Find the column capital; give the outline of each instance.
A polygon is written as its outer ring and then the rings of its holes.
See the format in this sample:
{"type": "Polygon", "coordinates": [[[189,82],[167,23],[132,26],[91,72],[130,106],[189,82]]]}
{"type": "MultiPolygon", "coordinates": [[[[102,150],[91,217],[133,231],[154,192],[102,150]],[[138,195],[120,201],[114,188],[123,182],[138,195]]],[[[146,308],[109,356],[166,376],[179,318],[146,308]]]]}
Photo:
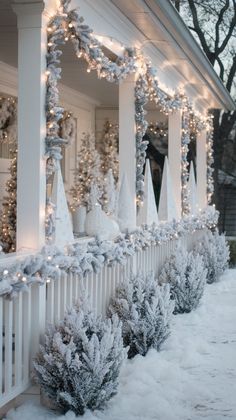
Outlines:
{"type": "Polygon", "coordinates": [[[13,0],[12,5],[12,10],[16,13],[17,17],[17,23],[18,29],[41,28],[43,25],[43,21],[42,17],[45,6],[44,0],[25,0],[24,2],[21,0],[13,0]]]}

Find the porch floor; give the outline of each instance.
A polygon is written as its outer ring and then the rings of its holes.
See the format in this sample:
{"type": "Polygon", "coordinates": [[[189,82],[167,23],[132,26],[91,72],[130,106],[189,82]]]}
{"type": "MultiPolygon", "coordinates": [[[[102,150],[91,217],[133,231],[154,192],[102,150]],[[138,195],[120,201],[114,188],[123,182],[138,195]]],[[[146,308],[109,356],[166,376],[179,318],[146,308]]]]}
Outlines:
{"type": "MultiPolygon", "coordinates": [[[[203,300],[199,308],[190,314],[175,316],[171,335],[162,348],[161,353],[151,350],[145,358],[140,356],[126,363],[121,375],[119,392],[110,402],[105,412],[93,413],[87,412],[83,420],[193,420],[202,419],[213,420],[236,419],[236,328],[236,269],[227,271],[219,283],[207,286],[203,300]]],[[[9,420],[48,420],[57,417],[55,413],[50,412],[39,406],[38,388],[32,388],[29,394],[23,394],[22,401],[30,400],[30,407],[27,402],[15,410],[11,410],[5,418],[9,420]]],[[[59,416],[60,420],[71,420],[75,418],[74,414],[68,412],[66,416],[59,416]]]]}

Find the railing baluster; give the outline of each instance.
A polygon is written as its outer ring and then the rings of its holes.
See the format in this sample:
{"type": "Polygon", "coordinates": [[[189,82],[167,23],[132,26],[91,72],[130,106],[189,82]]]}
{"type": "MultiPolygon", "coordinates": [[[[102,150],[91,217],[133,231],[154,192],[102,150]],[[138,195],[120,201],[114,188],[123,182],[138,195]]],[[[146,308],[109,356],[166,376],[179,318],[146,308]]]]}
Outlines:
{"type": "Polygon", "coordinates": [[[4,382],[4,389],[5,393],[6,393],[10,392],[12,385],[12,357],[13,335],[13,302],[9,300],[5,300],[4,304],[5,316],[5,325],[4,356],[5,361],[4,382]]]}
{"type": "Polygon", "coordinates": [[[22,292],[20,292],[18,296],[16,301],[14,303],[14,325],[15,345],[14,352],[15,372],[15,379],[14,383],[15,385],[19,385],[21,383],[22,379],[22,292]]]}
{"type": "Polygon", "coordinates": [[[30,354],[30,350],[31,328],[31,286],[27,292],[23,292],[23,320],[22,324],[23,336],[23,382],[28,384],[29,380],[29,376],[30,354]]]}
{"type": "Polygon", "coordinates": [[[58,278],[55,283],[54,294],[54,309],[55,307],[54,314],[54,322],[58,322],[60,319],[60,314],[61,296],[61,275],[59,275],[58,278]]]}
{"type": "Polygon", "coordinates": [[[0,331],[1,343],[2,343],[0,346],[0,397],[2,396],[3,390],[2,385],[3,387],[3,335],[4,331],[3,316],[3,308],[4,298],[0,297],[0,331]]]}

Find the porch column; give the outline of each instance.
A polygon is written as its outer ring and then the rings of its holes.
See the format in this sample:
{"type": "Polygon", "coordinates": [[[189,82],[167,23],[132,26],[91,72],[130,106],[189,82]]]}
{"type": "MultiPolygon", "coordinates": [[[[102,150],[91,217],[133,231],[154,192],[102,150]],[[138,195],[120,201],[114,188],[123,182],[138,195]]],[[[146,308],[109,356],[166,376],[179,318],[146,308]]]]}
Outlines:
{"type": "Polygon", "coordinates": [[[44,5],[43,1],[28,1],[21,4],[21,0],[15,0],[15,4],[12,7],[17,15],[18,35],[18,153],[17,176],[17,250],[24,248],[39,249],[45,244],[45,231],[44,227],[45,215],[45,207],[46,185],[45,168],[44,149],[46,128],[45,115],[45,79],[46,57],[46,33],[43,13],[44,5]]]}
{"type": "Polygon", "coordinates": [[[175,110],[174,112],[169,114],[168,123],[168,157],[170,174],[172,183],[177,212],[177,217],[181,219],[182,209],[182,202],[181,193],[182,189],[181,174],[181,148],[182,126],[182,110],[175,110]]]}
{"type": "Polygon", "coordinates": [[[204,209],[207,205],[207,156],[206,137],[207,133],[205,128],[198,133],[197,138],[197,166],[197,205],[199,209],[204,209]]]}
{"type": "Polygon", "coordinates": [[[126,174],[129,189],[131,206],[130,210],[133,222],[136,227],[136,144],[135,131],[136,133],[135,124],[135,96],[134,91],[136,82],[134,73],[126,77],[126,79],[119,84],[119,170],[120,182],[122,182],[123,175],[126,174]]]}

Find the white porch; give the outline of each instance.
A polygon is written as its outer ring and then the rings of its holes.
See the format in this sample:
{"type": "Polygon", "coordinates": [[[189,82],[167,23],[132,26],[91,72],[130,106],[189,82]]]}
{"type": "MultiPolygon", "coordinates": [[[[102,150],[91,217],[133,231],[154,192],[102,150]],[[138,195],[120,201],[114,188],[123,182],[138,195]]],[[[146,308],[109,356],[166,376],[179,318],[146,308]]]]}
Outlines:
{"type": "MultiPolygon", "coordinates": [[[[16,237],[16,253],[0,256],[1,281],[6,283],[6,291],[0,299],[0,332],[3,342],[0,351],[0,408],[27,389],[30,384],[30,371],[33,358],[37,351],[47,323],[54,323],[62,318],[66,308],[71,306],[80,293],[83,286],[91,298],[92,304],[98,314],[105,315],[107,304],[117,285],[131,273],[154,271],[157,275],[166,258],[170,256],[178,241],[190,251],[206,229],[214,226],[217,218],[211,204],[212,183],[211,162],[211,125],[207,110],[214,108],[233,108],[233,102],[169,1],[150,2],[136,1],[131,2],[100,0],[95,5],[92,0],[74,0],[72,6],[79,7],[79,13],[93,30],[95,37],[101,44],[100,50],[113,64],[118,56],[123,61],[119,69],[131,67],[117,83],[111,83],[105,80],[109,72],[97,78],[98,64],[74,53],[70,43],[78,34],[74,33],[76,25],[58,6],[56,1],[25,1],[15,0],[11,6],[4,1],[0,21],[9,23],[0,30],[3,41],[0,46],[4,60],[0,64],[0,95],[16,97],[18,102],[17,220],[16,237]],[[45,232],[46,198],[51,199],[47,185],[46,171],[49,159],[54,160],[55,149],[47,144],[47,156],[45,156],[45,138],[54,126],[55,105],[45,111],[45,98],[50,87],[55,87],[55,80],[51,83],[52,70],[48,65],[48,55],[54,41],[50,38],[54,30],[53,16],[58,15],[62,17],[63,41],[61,62],[62,78],[58,85],[59,100],[57,105],[72,113],[76,121],[76,132],[74,143],[66,149],[63,160],[64,189],[68,193],[73,184],[73,172],[76,166],[76,156],[80,146],[82,133],[91,130],[95,132],[98,147],[106,119],[119,126],[119,182],[126,174],[129,194],[129,216],[132,220],[133,228],[120,233],[113,241],[104,241],[105,250],[101,252],[103,262],[96,258],[93,241],[91,246],[88,239],[76,239],[73,244],[73,256],[69,244],[65,242],[66,250],[60,250],[59,255],[65,254],[64,264],[58,263],[58,254],[49,250],[41,251],[49,239],[45,232]],[[163,205],[162,222],[152,227],[140,227],[138,213],[147,206],[148,198],[143,186],[143,163],[140,151],[146,130],[145,119],[148,126],[157,122],[168,126],[167,154],[170,170],[162,173],[162,199],[160,194],[159,202],[163,205]],[[187,155],[192,131],[195,137],[196,185],[195,208],[191,207],[189,190],[190,186],[187,155]],[[81,268],[90,251],[95,260],[87,269],[81,268]],[[137,112],[139,93],[145,96],[144,102],[137,112]],[[118,259],[116,250],[121,242],[124,250],[118,259]],[[80,249],[80,260],[76,251],[80,245],[85,247],[80,249]],[[150,72],[150,68],[158,70],[155,76],[150,72]],[[141,84],[144,80],[147,85],[143,92],[141,84]],[[130,47],[134,49],[129,58],[128,53],[130,47]],[[27,290],[22,289],[22,284],[28,285],[27,290]],[[8,299],[9,294],[15,297],[12,301],[8,299]],[[194,127],[190,126],[190,114],[194,127]],[[34,264],[39,268],[31,271],[34,264]],[[141,172],[136,171],[140,164],[141,172]],[[4,46],[7,38],[9,43],[4,46]]],[[[1,158],[1,172],[6,174],[5,162],[1,158]]],[[[143,223],[148,224],[147,219],[143,216],[143,223]]],[[[59,200],[55,204],[59,208],[59,200]]]]}

